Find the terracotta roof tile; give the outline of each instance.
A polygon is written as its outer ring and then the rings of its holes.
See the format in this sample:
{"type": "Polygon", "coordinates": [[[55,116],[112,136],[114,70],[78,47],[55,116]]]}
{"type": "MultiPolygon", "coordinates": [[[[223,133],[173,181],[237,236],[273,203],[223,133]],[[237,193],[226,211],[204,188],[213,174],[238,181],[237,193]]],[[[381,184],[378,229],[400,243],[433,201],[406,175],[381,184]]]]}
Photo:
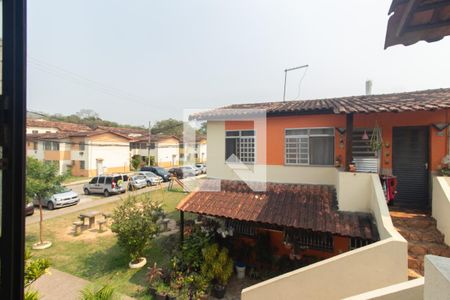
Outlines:
{"type": "Polygon", "coordinates": [[[27,119],[27,127],[39,127],[52,128],[56,128],[61,131],[73,132],[78,131],[89,131],[93,130],[89,127],[85,125],[63,122],[50,121],[39,119],[27,119]]]}
{"type": "Polygon", "coordinates": [[[295,114],[331,113],[336,114],[363,113],[392,112],[419,111],[426,111],[450,108],[450,88],[445,89],[438,89],[401,93],[357,96],[314,100],[287,101],[285,102],[269,102],[242,104],[234,104],[221,108],[195,114],[191,115],[191,119],[216,119],[225,118],[229,116],[240,116],[252,113],[244,109],[262,109],[266,110],[268,116],[274,115],[295,114]]]}
{"type": "Polygon", "coordinates": [[[336,192],[334,187],[325,185],[311,185],[267,183],[265,192],[252,191],[245,182],[221,180],[221,191],[214,192],[208,191],[208,182],[204,183],[203,189],[192,193],[176,207],[182,211],[246,221],[256,222],[294,228],[300,228],[352,237],[358,237],[371,240],[377,240],[378,236],[371,214],[355,212],[343,212],[337,210],[336,192]]]}

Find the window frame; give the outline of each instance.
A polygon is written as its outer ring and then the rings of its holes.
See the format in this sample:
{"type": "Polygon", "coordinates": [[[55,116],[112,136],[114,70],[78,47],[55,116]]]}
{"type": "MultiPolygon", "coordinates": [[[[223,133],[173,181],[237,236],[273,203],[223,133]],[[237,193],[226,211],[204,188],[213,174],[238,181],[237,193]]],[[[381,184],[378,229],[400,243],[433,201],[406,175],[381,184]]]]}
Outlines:
{"type": "Polygon", "coordinates": [[[334,166],[334,162],[336,159],[336,135],[334,127],[297,127],[293,128],[284,128],[284,166],[302,166],[323,167],[330,167],[334,166]],[[287,163],[287,150],[286,139],[290,136],[286,135],[288,130],[307,130],[308,133],[304,135],[291,135],[291,137],[300,138],[308,138],[308,163],[287,163]],[[332,164],[327,165],[323,164],[311,164],[310,141],[309,142],[310,137],[333,137],[333,157],[332,164]],[[310,130],[314,129],[328,129],[332,130],[333,134],[332,135],[328,134],[310,134],[310,130]]]}
{"type": "Polygon", "coordinates": [[[86,168],[85,164],[85,160],[80,160],[79,163],[80,170],[85,170],[86,168]]]}
{"type": "Polygon", "coordinates": [[[239,144],[241,143],[241,139],[246,138],[253,138],[254,149],[253,154],[253,160],[252,162],[246,161],[242,161],[241,157],[238,157],[239,161],[240,162],[232,162],[235,163],[240,163],[252,165],[256,164],[257,158],[257,137],[256,139],[257,134],[255,129],[240,129],[238,130],[225,130],[225,160],[224,160],[226,164],[227,160],[226,145],[226,140],[229,139],[237,139],[239,140],[239,144]],[[253,135],[241,135],[243,134],[241,133],[245,131],[253,131],[253,135]],[[231,136],[227,136],[228,131],[229,132],[238,132],[238,135],[231,136]]]}

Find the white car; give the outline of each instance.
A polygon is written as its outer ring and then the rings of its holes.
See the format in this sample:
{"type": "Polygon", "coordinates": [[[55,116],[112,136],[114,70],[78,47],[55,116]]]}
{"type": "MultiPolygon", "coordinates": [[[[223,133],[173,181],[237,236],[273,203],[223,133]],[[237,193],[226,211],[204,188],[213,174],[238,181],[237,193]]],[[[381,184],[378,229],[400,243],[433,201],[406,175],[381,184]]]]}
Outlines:
{"type": "MultiPolygon", "coordinates": [[[[68,206],[78,204],[80,200],[79,195],[75,192],[65,187],[60,187],[58,192],[52,195],[50,198],[42,200],[42,205],[47,207],[49,210],[53,210],[55,208],[68,206]]],[[[35,199],[33,201],[34,206],[35,205],[39,205],[39,200],[35,199]]]]}
{"type": "Polygon", "coordinates": [[[129,184],[128,188],[131,192],[131,190],[135,190],[143,188],[147,186],[147,181],[145,176],[141,175],[134,175],[129,177],[129,184]]]}
{"type": "Polygon", "coordinates": [[[190,169],[192,172],[193,174],[194,172],[195,176],[199,175],[203,172],[200,169],[191,165],[184,165],[186,166],[182,166],[182,168],[190,169]]]}
{"type": "Polygon", "coordinates": [[[145,176],[147,181],[147,185],[157,185],[161,183],[163,181],[161,177],[157,175],[152,172],[148,171],[143,171],[136,173],[136,174],[140,175],[145,176]]]}
{"type": "Polygon", "coordinates": [[[206,174],[207,169],[206,165],[201,163],[198,163],[194,166],[199,169],[200,169],[200,170],[202,174],[206,174]]]}

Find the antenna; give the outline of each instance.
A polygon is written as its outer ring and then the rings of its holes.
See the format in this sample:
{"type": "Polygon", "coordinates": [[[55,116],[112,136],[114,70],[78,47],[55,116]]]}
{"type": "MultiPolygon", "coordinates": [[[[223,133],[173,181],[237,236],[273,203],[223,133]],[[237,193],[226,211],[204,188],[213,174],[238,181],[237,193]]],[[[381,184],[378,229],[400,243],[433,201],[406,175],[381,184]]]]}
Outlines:
{"type": "Polygon", "coordinates": [[[287,72],[292,71],[303,68],[306,68],[310,66],[307,64],[305,65],[300,66],[296,67],[290,68],[284,70],[285,74],[284,83],[283,102],[285,102],[286,92],[286,86],[287,76],[287,72]]]}

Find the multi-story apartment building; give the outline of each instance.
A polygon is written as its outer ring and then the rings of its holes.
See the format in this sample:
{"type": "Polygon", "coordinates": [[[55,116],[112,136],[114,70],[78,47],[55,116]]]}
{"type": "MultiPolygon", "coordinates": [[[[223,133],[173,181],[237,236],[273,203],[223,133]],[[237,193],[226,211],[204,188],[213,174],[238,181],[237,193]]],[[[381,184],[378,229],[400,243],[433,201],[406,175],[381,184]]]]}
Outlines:
{"type": "Polygon", "coordinates": [[[105,173],[126,172],[130,170],[130,158],[129,148],[130,138],[114,133],[106,131],[93,131],[89,132],[65,132],[43,133],[33,134],[27,135],[27,155],[42,160],[55,163],[59,166],[60,173],[64,173],[70,171],[72,175],[89,177],[105,173]]]}
{"type": "Polygon", "coordinates": [[[148,155],[153,156],[155,160],[155,164],[161,167],[171,167],[179,165],[180,155],[180,142],[178,138],[174,136],[160,135],[152,135],[150,139],[150,147],[148,146],[149,139],[147,135],[140,138],[134,139],[130,144],[131,156],[138,155],[142,157],[143,161],[147,161],[148,155]]]}

